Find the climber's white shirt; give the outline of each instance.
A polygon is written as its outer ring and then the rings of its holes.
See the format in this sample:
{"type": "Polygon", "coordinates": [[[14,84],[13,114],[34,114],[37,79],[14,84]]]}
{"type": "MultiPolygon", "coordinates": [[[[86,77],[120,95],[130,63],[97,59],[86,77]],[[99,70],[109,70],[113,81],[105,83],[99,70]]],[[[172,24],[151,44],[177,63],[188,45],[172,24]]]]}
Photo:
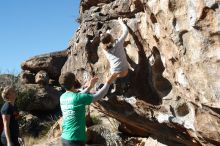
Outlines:
{"type": "Polygon", "coordinates": [[[123,31],[123,32],[119,39],[116,40],[112,46],[114,46],[111,49],[107,50],[107,51],[103,49],[106,56],[110,64],[110,69],[111,73],[124,71],[128,69],[129,67],[129,66],[126,55],[123,45],[126,37],[128,34],[128,30],[127,26],[123,23],[121,23],[121,24],[123,31]]]}

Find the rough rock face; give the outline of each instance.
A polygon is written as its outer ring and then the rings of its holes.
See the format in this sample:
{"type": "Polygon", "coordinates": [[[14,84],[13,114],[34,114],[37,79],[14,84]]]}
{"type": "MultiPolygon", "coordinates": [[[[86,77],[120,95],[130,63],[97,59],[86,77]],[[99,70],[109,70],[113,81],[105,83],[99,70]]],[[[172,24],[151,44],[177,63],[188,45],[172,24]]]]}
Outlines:
{"type": "Polygon", "coordinates": [[[58,107],[59,103],[59,98],[61,94],[61,89],[57,88],[56,86],[58,83],[57,78],[60,76],[61,70],[64,64],[67,59],[69,48],[65,49],[67,50],[56,52],[54,52],[33,57],[27,61],[23,62],[21,66],[23,70],[20,74],[19,77],[20,81],[23,83],[20,87],[20,93],[19,97],[18,102],[21,103],[21,109],[27,111],[37,111],[35,112],[50,111],[54,110],[58,107]]]}
{"type": "Polygon", "coordinates": [[[57,79],[59,77],[61,69],[67,58],[68,52],[68,47],[67,49],[63,51],[50,53],[37,56],[33,57],[26,61],[21,64],[21,68],[24,70],[28,70],[36,74],[40,71],[46,71],[51,79],[57,79]]]}
{"type": "MultiPolygon", "coordinates": [[[[74,72],[79,80],[84,83],[94,74],[100,78],[100,82],[104,82],[109,74],[109,65],[99,45],[99,34],[110,28],[112,33],[115,38],[119,36],[121,32],[120,27],[116,21],[119,16],[127,20],[127,25],[129,29],[129,33],[125,43],[125,47],[130,66],[129,79],[125,89],[118,95],[113,93],[103,100],[97,103],[99,108],[104,112],[120,121],[123,126],[123,131],[138,136],[148,137],[149,135],[153,135],[159,139],[165,139],[173,141],[180,144],[189,145],[220,145],[220,56],[220,0],[202,0],[198,1],[192,0],[88,0],[82,0],[80,8],[80,19],[81,25],[74,37],[70,42],[70,53],[62,67],[61,73],[69,71],[74,72]]],[[[38,71],[44,69],[52,77],[57,80],[58,74],[51,72],[54,64],[44,66],[44,61],[42,60],[41,64],[36,65],[38,71]]],[[[29,65],[23,65],[23,69],[37,72],[29,65]]]]}
{"type": "Polygon", "coordinates": [[[26,70],[22,71],[19,75],[19,77],[20,81],[24,84],[34,84],[35,82],[35,74],[30,72],[31,71],[26,70]]]}
{"type": "Polygon", "coordinates": [[[43,85],[47,85],[49,83],[49,79],[47,74],[48,73],[44,71],[40,71],[36,74],[35,78],[35,82],[38,84],[43,85]]]}

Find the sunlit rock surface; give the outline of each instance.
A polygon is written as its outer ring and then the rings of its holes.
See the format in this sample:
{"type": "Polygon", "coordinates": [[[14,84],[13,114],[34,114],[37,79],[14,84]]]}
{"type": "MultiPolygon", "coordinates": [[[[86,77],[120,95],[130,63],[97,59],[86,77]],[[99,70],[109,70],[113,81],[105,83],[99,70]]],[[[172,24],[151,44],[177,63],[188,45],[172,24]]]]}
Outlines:
{"type": "MultiPolygon", "coordinates": [[[[29,65],[29,61],[23,64],[23,69],[35,72],[45,70],[48,74],[50,78],[57,80],[59,74],[69,71],[74,72],[81,83],[84,83],[94,75],[98,76],[100,83],[104,82],[109,74],[109,65],[99,45],[99,34],[110,28],[112,33],[115,38],[120,35],[121,29],[117,21],[117,17],[123,17],[127,22],[129,33],[124,45],[130,66],[129,78],[124,88],[117,92],[121,94],[112,93],[96,104],[105,113],[121,122],[128,131],[132,131],[133,135],[144,137],[152,135],[157,139],[166,139],[174,142],[177,144],[190,145],[220,145],[220,48],[220,0],[114,0],[82,0],[80,8],[80,16],[78,20],[82,23],[70,42],[69,49],[65,60],[61,60],[62,64],[53,72],[53,68],[54,64],[43,65],[29,65]],[[31,66],[35,66],[40,69],[35,69],[31,66]]],[[[47,58],[44,62],[48,62],[47,58]]]]}

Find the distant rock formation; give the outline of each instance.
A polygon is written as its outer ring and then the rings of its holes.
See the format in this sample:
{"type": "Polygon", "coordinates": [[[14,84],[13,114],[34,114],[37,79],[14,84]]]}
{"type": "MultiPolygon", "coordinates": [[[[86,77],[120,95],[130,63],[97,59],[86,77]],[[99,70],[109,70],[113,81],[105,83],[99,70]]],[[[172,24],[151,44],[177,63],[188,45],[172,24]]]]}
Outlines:
{"type": "Polygon", "coordinates": [[[57,81],[60,74],[69,71],[74,72],[81,83],[85,83],[93,75],[98,75],[100,83],[104,81],[109,74],[109,65],[99,45],[99,34],[110,28],[114,37],[119,36],[121,29],[117,22],[117,17],[123,17],[127,22],[129,30],[129,35],[126,40],[125,45],[126,51],[130,65],[129,79],[126,85],[115,94],[108,95],[105,99],[98,102],[97,105],[102,111],[121,122],[123,126],[122,131],[127,132],[137,136],[147,137],[151,134],[158,139],[165,139],[174,141],[178,144],[182,144],[190,146],[195,145],[220,145],[220,63],[220,1],[216,0],[201,0],[199,1],[189,0],[86,0],[81,0],[80,13],[79,19],[81,23],[80,27],[73,38],[70,42],[68,50],[61,55],[55,56],[42,56],[36,57],[27,61],[22,64],[22,69],[27,70],[35,74],[42,69],[47,72],[50,79],[57,81]]]}
{"type": "Polygon", "coordinates": [[[24,70],[19,74],[19,78],[22,84],[19,86],[20,98],[18,99],[19,103],[23,103],[21,105],[21,109],[26,111],[37,112],[43,112],[47,111],[50,112],[57,109],[59,105],[59,98],[62,92],[62,89],[58,87],[58,80],[57,80],[61,73],[61,70],[63,66],[67,59],[68,53],[70,48],[65,49],[65,50],[36,56],[29,59],[21,64],[21,68],[24,70]]]}
{"type": "Polygon", "coordinates": [[[68,47],[66,50],[62,51],[56,52],[40,55],[33,57],[26,61],[21,64],[21,68],[26,71],[26,70],[30,71],[36,75],[40,70],[46,71],[51,79],[57,79],[59,76],[61,72],[61,70],[63,66],[67,59],[68,51],[68,47]]]}

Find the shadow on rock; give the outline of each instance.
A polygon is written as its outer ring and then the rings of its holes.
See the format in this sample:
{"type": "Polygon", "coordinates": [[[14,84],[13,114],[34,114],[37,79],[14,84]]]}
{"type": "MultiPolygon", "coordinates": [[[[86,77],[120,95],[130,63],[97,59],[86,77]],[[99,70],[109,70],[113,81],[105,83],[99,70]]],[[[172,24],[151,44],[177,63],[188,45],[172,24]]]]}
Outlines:
{"type": "MultiPolygon", "coordinates": [[[[171,84],[167,79],[163,78],[162,74],[164,70],[164,67],[162,63],[159,51],[155,49],[152,53],[154,57],[158,57],[157,58],[153,66],[150,65],[149,60],[146,56],[145,53],[142,40],[141,42],[140,39],[140,33],[139,31],[135,32],[138,34],[135,34],[130,27],[128,27],[129,31],[135,42],[137,47],[139,59],[137,64],[134,67],[134,71],[132,72],[131,83],[135,96],[149,103],[156,105],[158,105],[162,103],[162,97],[166,96],[171,90],[172,88],[171,84]]],[[[132,60],[128,58],[128,60],[131,65],[135,64],[132,60]]]]}

